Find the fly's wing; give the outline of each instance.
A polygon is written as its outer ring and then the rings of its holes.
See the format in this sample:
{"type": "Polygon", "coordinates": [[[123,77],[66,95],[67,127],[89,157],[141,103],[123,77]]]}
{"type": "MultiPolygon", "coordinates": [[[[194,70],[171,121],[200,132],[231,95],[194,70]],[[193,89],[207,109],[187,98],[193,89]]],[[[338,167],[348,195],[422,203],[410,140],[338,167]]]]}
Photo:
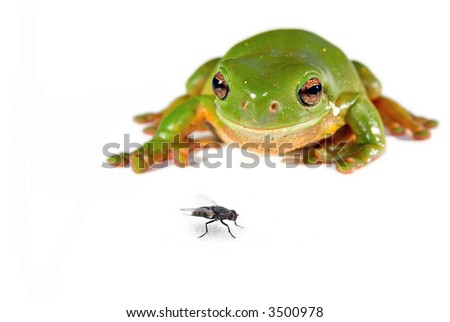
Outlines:
{"type": "Polygon", "coordinates": [[[213,219],[216,215],[216,213],[214,210],[215,206],[210,207],[208,206],[209,207],[189,208],[185,208],[180,210],[184,211],[189,213],[185,213],[185,215],[188,215],[196,217],[201,217],[213,219]]]}
{"type": "Polygon", "coordinates": [[[198,208],[181,208],[183,209],[179,209],[184,212],[184,215],[192,215],[192,213],[198,208]]]}
{"type": "Polygon", "coordinates": [[[201,203],[211,205],[218,206],[218,204],[214,201],[208,197],[200,194],[196,196],[196,199],[201,203]]]}

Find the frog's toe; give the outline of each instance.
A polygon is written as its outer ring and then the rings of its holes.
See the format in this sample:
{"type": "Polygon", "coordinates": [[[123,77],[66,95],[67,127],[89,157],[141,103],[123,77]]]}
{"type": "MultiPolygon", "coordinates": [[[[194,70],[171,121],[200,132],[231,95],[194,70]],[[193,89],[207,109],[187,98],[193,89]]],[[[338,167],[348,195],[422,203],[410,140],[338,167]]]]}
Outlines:
{"type": "Polygon", "coordinates": [[[129,164],[130,155],[127,153],[119,153],[121,154],[117,154],[113,155],[107,159],[107,162],[112,165],[118,167],[123,167],[129,164]]]}
{"type": "Polygon", "coordinates": [[[416,140],[421,140],[428,139],[431,135],[430,131],[427,129],[421,129],[414,132],[413,133],[413,138],[416,140]]]}
{"type": "Polygon", "coordinates": [[[404,126],[397,122],[391,120],[387,121],[385,120],[387,119],[383,118],[383,122],[386,127],[389,131],[390,134],[396,136],[402,135],[406,133],[406,130],[404,126]]]}
{"type": "Polygon", "coordinates": [[[155,135],[157,130],[157,126],[153,125],[152,125],[145,127],[143,130],[144,133],[149,135],[153,136],[155,135]]]}
{"type": "Polygon", "coordinates": [[[144,114],[138,115],[134,117],[134,121],[141,124],[150,123],[159,123],[162,117],[160,113],[146,113],[144,114]]]}
{"type": "Polygon", "coordinates": [[[133,171],[138,174],[143,173],[147,171],[149,167],[148,160],[146,160],[143,153],[139,152],[135,152],[131,154],[130,159],[130,165],[133,171]]]}
{"type": "Polygon", "coordinates": [[[406,130],[404,126],[398,122],[392,119],[389,114],[382,112],[384,111],[379,110],[379,113],[382,119],[384,126],[388,129],[390,134],[395,136],[399,136],[405,134],[406,130]]]}
{"type": "Polygon", "coordinates": [[[406,130],[402,125],[396,122],[394,122],[392,123],[387,125],[388,130],[391,135],[398,136],[405,134],[406,130]]]}
{"type": "Polygon", "coordinates": [[[350,173],[357,169],[366,165],[371,162],[377,158],[383,153],[384,149],[384,144],[363,144],[351,143],[338,152],[335,158],[336,168],[339,172],[344,173],[350,173]]]}
{"type": "Polygon", "coordinates": [[[424,117],[418,117],[414,116],[413,118],[416,123],[417,123],[416,126],[412,132],[413,134],[413,138],[416,140],[422,140],[427,139],[431,136],[431,132],[429,130],[437,127],[438,125],[438,120],[428,119],[424,117]]]}
{"type": "Polygon", "coordinates": [[[425,127],[429,129],[432,129],[438,127],[439,123],[437,120],[427,120],[424,124],[425,127]]]}
{"type": "Polygon", "coordinates": [[[336,169],[340,172],[346,174],[350,173],[366,164],[363,162],[357,158],[351,157],[346,157],[348,158],[343,159],[336,163],[336,169]]]}
{"type": "Polygon", "coordinates": [[[428,119],[424,117],[415,117],[415,120],[421,124],[423,126],[428,129],[432,129],[437,127],[439,124],[438,120],[428,119]]]}
{"type": "Polygon", "coordinates": [[[188,148],[182,148],[184,149],[179,149],[175,151],[172,150],[169,156],[169,159],[173,160],[174,163],[179,167],[184,168],[188,166],[189,164],[190,152],[192,151],[188,148]]]}
{"type": "Polygon", "coordinates": [[[315,163],[319,162],[326,163],[331,163],[333,160],[334,156],[331,152],[326,149],[321,147],[322,148],[316,148],[312,150],[308,151],[307,156],[308,161],[309,159],[309,163],[315,163]],[[310,153],[313,151],[315,153],[310,153]]]}

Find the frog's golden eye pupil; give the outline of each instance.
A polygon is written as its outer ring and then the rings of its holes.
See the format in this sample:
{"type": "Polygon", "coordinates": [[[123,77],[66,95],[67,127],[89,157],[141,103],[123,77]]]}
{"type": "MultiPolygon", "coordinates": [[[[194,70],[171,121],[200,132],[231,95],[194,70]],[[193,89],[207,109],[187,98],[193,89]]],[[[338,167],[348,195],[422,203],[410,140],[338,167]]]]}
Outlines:
{"type": "Polygon", "coordinates": [[[226,82],[223,76],[219,71],[213,78],[212,83],[212,88],[216,96],[220,98],[221,99],[225,99],[228,94],[229,90],[228,84],[226,82]]]}
{"type": "Polygon", "coordinates": [[[305,83],[301,88],[298,93],[298,97],[301,103],[306,106],[311,106],[315,105],[319,103],[321,99],[323,91],[322,85],[319,79],[315,77],[314,77],[305,82],[305,83]]]}

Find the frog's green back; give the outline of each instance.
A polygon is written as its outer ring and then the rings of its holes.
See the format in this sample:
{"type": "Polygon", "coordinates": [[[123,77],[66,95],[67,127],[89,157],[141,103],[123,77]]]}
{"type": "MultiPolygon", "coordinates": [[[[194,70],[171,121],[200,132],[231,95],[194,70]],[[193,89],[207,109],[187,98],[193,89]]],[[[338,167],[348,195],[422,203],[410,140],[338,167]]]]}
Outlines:
{"type": "Polygon", "coordinates": [[[279,30],[274,30],[262,33],[238,43],[229,50],[222,59],[222,62],[229,60],[237,59],[238,60],[251,57],[265,57],[269,56],[280,61],[289,60],[291,65],[295,62],[299,64],[306,63],[315,67],[321,71],[325,78],[325,86],[331,99],[343,92],[356,92],[363,91],[362,85],[355,69],[352,63],[341,50],[324,39],[308,31],[291,29],[283,29],[279,30]]]}

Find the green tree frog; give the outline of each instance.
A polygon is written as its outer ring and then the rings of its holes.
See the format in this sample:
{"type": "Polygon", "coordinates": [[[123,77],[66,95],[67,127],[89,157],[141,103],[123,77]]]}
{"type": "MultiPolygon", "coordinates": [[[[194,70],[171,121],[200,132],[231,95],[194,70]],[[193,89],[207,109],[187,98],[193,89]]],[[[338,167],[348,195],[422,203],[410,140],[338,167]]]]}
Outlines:
{"type": "MultiPolygon", "coordinates": [[[[204,129],[206,124],[222,142],[252,143],[256,150],[260,150],[265,137],[270,137],[270,142],[277,147],[273,151],[284,145],[294,150],[334,137],[345,138],[347,144],[339,152],[339,158],[344,161],[336,163],[337,170],[347,173],[367,164],[382,154],[385,148],[384,126],[394,135],[409,134],[415,139],[427,139],[430,135],[429,129],[438,125],[436,121],[413,115],[397,103],[381,94],[381,84],[371,71],[363,64],[349,60],[340,49],[319,36],[305,30],[272,30],[249,38],[232,47],[223,57],[211,60],[199,67],[187,81],[187,93],[177,98],[165,109],[159,113],[150,113],[137,116],[135,121],[150,124],[144,131],[153,134],[152,139],[130,154],[118,154],[109,158],[108,162],[116,166],[129,164],[136,173],[143,173],[155,163],[163,161],[171,157],[169,145],[176,137],[187,141],[193,131],[204,129]]],[[[333,160],[334,151],[321,146],[314,150],[315,161],[326,162],[333,160]]]]}

